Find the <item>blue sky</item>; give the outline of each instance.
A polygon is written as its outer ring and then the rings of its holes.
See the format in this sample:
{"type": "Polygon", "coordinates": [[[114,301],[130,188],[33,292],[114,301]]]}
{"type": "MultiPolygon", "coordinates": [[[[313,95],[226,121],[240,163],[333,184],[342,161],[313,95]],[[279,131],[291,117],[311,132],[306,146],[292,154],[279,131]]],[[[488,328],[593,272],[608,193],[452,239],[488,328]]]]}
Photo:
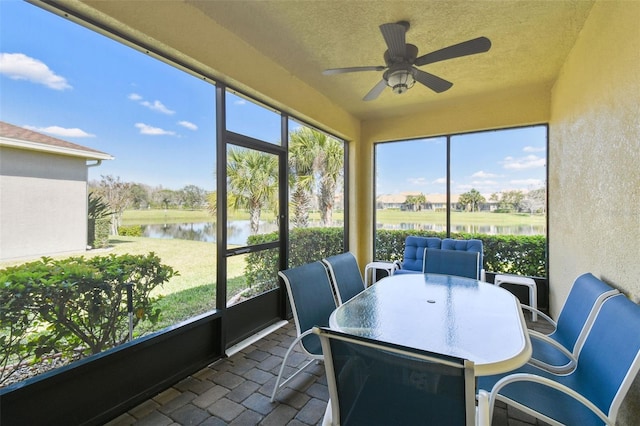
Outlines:
{"type": "MultiPolygon", "coordinates": [[[[116,158],[90,170],[90,179],[99,179],[101,175],[119,176],[121,180],[178,189],[192,183],[212,191],[215,186],[215,89],[213,85],[69,21],[22,1],[0,0],[0,120],[112,154],[116,158]]],[[[473,187],[485,193],[506,189],[533,189],[544,185],[545,128],[476,134],[455,137],[452,142],[452,192],[463,192],[473,187]]],[[[377,194],[416,191],[426,193],[444,193],[444,137],[378,147],[377,194]]],[[[280,122],[276,114],[258,108],[239,98],[230,96],[227,113],[229,129],[271,142],[279,141],[280,122]]]]}
{"type": "MultiPolygon", "coordinates": [[[[484,194],[489,194],[506,190],[529,190],[543,187],[545,183],[546,128],[542,126],[458,135],[451,138],[451,192],[457,195],[474,188],[484,194]]],[[[446,137],[436,137],[397,143],[379,144],[376,150],[376,167],[378,172],[376,178],[378,194],[391,194],[405,191],[420,192],[424,194],[443,194],[446,190],[446,137]]]]}

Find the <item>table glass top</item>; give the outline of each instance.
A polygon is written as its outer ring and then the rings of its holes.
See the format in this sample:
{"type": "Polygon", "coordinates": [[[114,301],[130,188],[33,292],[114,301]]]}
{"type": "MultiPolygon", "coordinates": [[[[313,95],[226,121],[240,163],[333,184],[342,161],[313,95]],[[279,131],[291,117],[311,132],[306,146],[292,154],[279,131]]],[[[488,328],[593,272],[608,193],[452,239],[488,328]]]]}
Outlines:
{"type": "Polygon", "coordinates": [[[384,278],[334,311],[330,321],[331,327],[348,333],[406,346],[468,359],[476,363],[476,374],[490,374],[515,368],[527,361],[530,354],[530,344],[520,306],[517,300],[511,293],[494,285],[460,277],[432,274],[406,274],[384,278]]]}

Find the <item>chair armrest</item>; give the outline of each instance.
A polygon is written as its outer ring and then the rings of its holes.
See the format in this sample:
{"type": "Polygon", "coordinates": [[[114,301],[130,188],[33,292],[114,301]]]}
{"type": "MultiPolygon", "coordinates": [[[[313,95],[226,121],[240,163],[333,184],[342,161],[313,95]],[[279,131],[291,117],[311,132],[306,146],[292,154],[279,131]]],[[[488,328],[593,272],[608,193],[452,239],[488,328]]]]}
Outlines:
{"type": "Polygon", "coordinates": [[[398,260],[396,260],[392,262],[394,266],[394,270],[397,270],[402,269],[402,262],[398,260]]]}
{"type": "Polygon", "coordinates": [[[476,426],[490,426],[491,422],[490,423],[489,397],[489,393],[485,390],[480,389],[477,396],[476,421],[476,426]]]}
{"type": "Polygon", "coordinates": [[[532,357],[528,362],[530,364],[555,374],[566,374],[575,369],[578,361],[570,351],[558,342],[550,338],[544,334],[534,330],[529,330],[529,337],[542,341],[546,344],[550,345],[563,354],[569,361],[569,362],[561,366],[552,365],[532,357]]]}
{"type": "MultiPolygon", "coordinates": [[[[540,384],[559,391],[579,402],[590,410],[595,414],[607,425],[615,426],[606,415],[593,403],[581,394],[566,386],[551,379],[533,374],[525,373],[516,373],[504,377],[497,382],[493,387],[490,394],[489,398],[490,420],[493,414],[493,409],[496,399],[502,389],[510,384],[518,382],[531,382],[540,384]]],[[[503,402],[507,402],[506,397],[502,397],[503,402]]]]}
{"type": "Polygon", "coordinates": [[[543,312],[537,309],[525,304],[521,304],[521,308],[529,311],[533,313],[536,313],[544,319],[550,324],[554,327],[554,332],[557,327],[557,323],[550,317],[543,312]]]}

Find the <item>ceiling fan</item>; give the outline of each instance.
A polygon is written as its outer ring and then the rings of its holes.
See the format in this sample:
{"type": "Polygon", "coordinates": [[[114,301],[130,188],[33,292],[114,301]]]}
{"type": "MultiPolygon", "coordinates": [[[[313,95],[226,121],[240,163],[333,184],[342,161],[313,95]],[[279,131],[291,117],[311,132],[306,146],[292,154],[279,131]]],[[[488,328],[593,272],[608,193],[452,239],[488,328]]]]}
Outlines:
{"type": "Polygon", "coordinates": [[[417,68],[424,65],[449,59],[486,52],[491,48],[491,41],[485,37],[480,37],[447,47],[418,57],[418,48],[414,45],[406,43],[405,36],[410,27],[409,21],[401,21],[396,23],[389,23],[380,25],[380,29],[388,49],[384,53],[385,66],[367,66],[327,69],[322,73],[326,75],[366,71],[385,71],[382,80],[371,89],[363,99],[365,101],[370,101],[377,98],[388,85],[395,93],[400,94],[404,93],[414,85],[416,81],[438,93],[444,92],[452,87],[453,83],[417,68]]]}

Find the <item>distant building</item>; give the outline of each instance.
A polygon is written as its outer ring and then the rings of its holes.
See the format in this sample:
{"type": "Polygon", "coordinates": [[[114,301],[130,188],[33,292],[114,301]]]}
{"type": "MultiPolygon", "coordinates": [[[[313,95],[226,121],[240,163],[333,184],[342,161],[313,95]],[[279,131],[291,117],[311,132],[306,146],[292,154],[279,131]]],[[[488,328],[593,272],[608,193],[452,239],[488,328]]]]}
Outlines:
{"type": "MultiPolygon", "coordinates": [[[[412,209],[413,207],[408,205],[406,201],[409,196],[425,195],[426,201],[418,210],[427,210],[434,211],[445,210],[447,202],[446,198],[446,194],[425,194],[418,192],[400,192],[402,193],[390,194],[385,194],[381,195],[376,198],[376,209],[396,209],[403,210],[412,209]]],[[[457,204],[459,196],[456,194],[451,194],[451,201],[453,210],[457,204]]]]}
{"type": "Polygon", "coordinates": [[[104,160],[114,159],[111,155],[0,121],[0,260],[18,259],[77,252],[87,250],[87,225],[88,167],[97,166],[104,160]]]}

